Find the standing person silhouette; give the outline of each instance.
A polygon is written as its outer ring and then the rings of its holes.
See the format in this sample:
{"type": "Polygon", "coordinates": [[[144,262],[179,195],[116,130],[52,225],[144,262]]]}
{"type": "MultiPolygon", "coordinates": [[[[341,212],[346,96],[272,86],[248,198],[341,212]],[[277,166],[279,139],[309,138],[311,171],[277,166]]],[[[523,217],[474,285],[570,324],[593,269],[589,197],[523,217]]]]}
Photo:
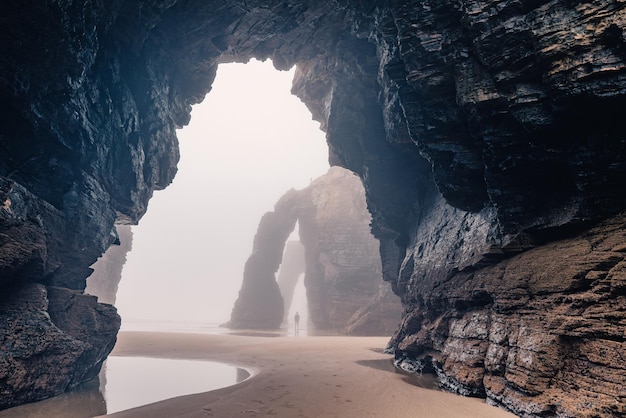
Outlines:
{"type": "Polygon", "coordinates": [[[297,311],[294,317],[295,327],[295,335],[298,335],[299,331],[299,326],[300,316],[298,312],[297,311]]]}

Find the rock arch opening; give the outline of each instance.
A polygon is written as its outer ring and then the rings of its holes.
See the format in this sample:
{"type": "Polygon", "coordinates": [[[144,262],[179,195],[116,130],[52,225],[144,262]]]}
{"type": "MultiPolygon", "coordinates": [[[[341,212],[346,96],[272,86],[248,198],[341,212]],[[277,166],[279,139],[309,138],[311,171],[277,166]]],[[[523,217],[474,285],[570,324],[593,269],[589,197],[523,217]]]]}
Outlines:
{"type": "Polygon", "coordinates": [[[304,282],[304,272],[298,278],[295,285],[292,299],[290,304],[285,303],[286,309],[285,321],[283,322],[282,326],[286,328],[288,335],[311,335],[312,328],[309,320],[308,299],[306,289],[304,282]],[[296,324],[296,314],[298,318],[298,324],[296,324]]]}
{"type": "Polygon", "coordinates": [[[328,169],[328,149],[318,123],[312,121],[310,112],[290,91],[294,71],[277,71],[269,60],[265,62],[253,60],[246,64],[221,64],[212,90],[201,104],[195,106],[189,126],[178,131],[181,153],[177,176],[168,188],[155,194],[146,215],[134,230],[134,245],[124,269],[116,306],[124,320],[123,327],[135,329],[142,326],[158,327],[158,323],[166,323],[169,328],[177,323],[220,324],[227,320],[241,282],[243,268],[258,220],[285,190],[304,187],[328,169]]]}
{"type": "MultiPolygon", "coordinates": [[[[7,123],[0,124],[0,195],[3,239],[0,276],[3,333],[21,338],[17,346],[29,348],[7,363],[7,376],[27,365],[31,380],[15,387],[2,380],[1,408],[57,393],[96,373],[114,340],[119,323],[112,309],[106,310],[82,293],[90,266],[115,239],[114,223],[134,224],[142,217],[153,194],[172,182],[178,158],[175,130],[189,122],[191,105],[200,101],[210,89],[219,62],[272,58],[279,68],[299,67],[294,88],[326,131],[333,162],[353,170],[364,180],[374,233],[381,243],[382,274],[406,304],[403,320],[390,345],[398,355],[418,362],[433,362],[453,390],[488,395],[491,401],[522,414],[576,415],[581,404],[597,415],[623,412],[623,374],[612,361],[592,370],[576,356],[607,346],[617,359],[624,351],[623,310],[611,305],[623,295],[624,276],[612,268],[623,248],[606,244],[605,261],[559,264],[559,257],[547,257],[537,271],[527,269],[524,276],[496,273],[505,269],[503,258],[512,258],[511,266],[529,264],[515,253],[540,245],[549,254],[559,253],[543,244],[560,236],[554,228],[568,227],[569,234],[616,215],[626,209],[626,140],[622,122],[626,105],[624,38],[625,3],[607,0],[531,2],[467,2],[445,0],[365,2],[361,1],[224,1],[172,0],[164,2],[79,0],[39,2],[1,2],[0,107],[7,123]],[[82,299],[85,315],[102,312],[100,324],[108,330],[95,335],[94,326],[76,330],[65,314],[66,301],[82,299]],[[556,337],[565,346],[523,364],[514,361],[525,357],[538,336],[556,337]],[[535,304],[511,304],[519,278],[535,304]],[[64,374],[48,370],[58,352],[66,353],[64,374]],[[590,318],[580,314],[578,300],[597,300],[590,318]],[[26,333],[10,327],[14,318],[33,326],[26,333]],[[482,348],[471,359],[464,355],[468,343],[482,348]],[[544,271],[555,271],[554,284],[541,281],[544,271]],[[554,364],[563,364],[562,373],[546,375],[554,364]],[[541,321],[556,311],[563,313],[558,321],[541,321]],[[572,298],[551,298],[565,290],[572,298]],[[492,281],[483,270],[494,265],[492,281]],[[34,394],[32,381],[45,388],[34,394]],[[561,278],[573,265],[580,270],[561,278]],[[587,376],[610,376],[610,381],[587,376]],[[537,330],[530,336],[521,329],[537,330]]],[[[601,235],[618,237],[625,220],[614,216],[601,235]]]]}

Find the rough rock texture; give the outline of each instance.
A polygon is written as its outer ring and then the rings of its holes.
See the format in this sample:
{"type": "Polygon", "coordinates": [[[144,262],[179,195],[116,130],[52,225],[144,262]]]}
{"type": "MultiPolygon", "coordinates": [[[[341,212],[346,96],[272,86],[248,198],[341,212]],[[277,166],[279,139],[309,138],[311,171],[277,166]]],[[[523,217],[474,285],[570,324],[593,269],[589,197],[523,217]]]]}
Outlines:
{"type": "Polygon", "coordinates": [[[436,369],[444,386],[463,394],[488,397],[491,402],[502,405],[522,416],[622,416],[626,414],[626,346],[623,342],[626,332],[626,215],[620,215],[578,234],[569,234],[561,239],[484,268],[468,269],[439,280],[428,276],[419,277],[405,296],[407,306],[411,308],[391,342],[398,351],[397,364],[406,369],[436,369]]]}
{"type": "Polygon", "coordinates": [[[401,308],[397,297],[386,283],[380,283],[378,293],[374,296],[373,300],[369,301],[354,312],[343,332],[350,335],[389,335],[393,334],[397,327],[401,314],[401,308]]]}
{"type": "MultiPolygon", "coordinates": [[[[63,213],[11,181],[5,181],[2,187],[4,205],[0,210],[0,263],[2,291],[0,298],[0,409],[54,396],[97,375],[102,363],[115,344],[120,319],[113,306],[98,304],[96,298],[71,289],[79,284],[70,282],[65,274],[63,280],[54,280],[49,276],[64,263],[77,262],[68,266],[67,271],[78,275],[84,283],[83,273],[91,271],[82,262],[84,254],[72,240],[76,231],[63,213]],[[69,287],[54,286],[50,283],[65,284],[69,287]],[[37,279],[43,283],[34,283],[37,279]]],[[[85,242],[88,238],[82,237],[76,241],[85,242]]]]}
{"type": "Polygon", "coordinates": [[[300,238],[305,248],[306,270],[304,280],[306,289],[310,320],[317,329],[332,329],[340,331],[374,335],[388,332],[390,327],[397,323],[400,316],[400,302],[396,299],[390,304],[378,304],[378,317],[363,318],[362,326],[350,328],[351,321],[357,321],[355,314],[361,309],[371,305],[378,295],[381,282],[381,268],[378,243],[371,234],[370,228],[371,216],[367,210],[363,187],[359,178],[345,169],[333,166],[327,174],[314,180],[310,186],[303,190],[305,199],[310,199],[311,206],[299,215],[300,238]]]}
{"type": "Polygon", "coordinates": [[[229,324],[230,328],[279,328],[290,305],[297,279],[303,272],[310,319],[315,328],[358,334],[371,334],[390,333],[398,323],[401,309],[399,301],[382,288],[378,244],[371,234],[369,225],[371,218],[365,204],[364,191],[360,179],[345,169],[333,166],[326,174],[316,179],[307,188],[297,191],[292,189],[281,198],[272,212],[266,213],[262,218],[254,241],[252,254],[246,263],[241,290],[233,310],[229,324]],[[301,247],[295,246],[293,241],[285,243],[298,222],[301,247]],[[275,274],[280,268],[279,279],[275,280],[275,274]]]}
{"type": "Polygon", "coordinates": [[[118,245],[113,245],[91,266],[93,273],[88,277],[86,286],[85,293],[92,295],[97,296],[100,303],[115,304],[117,289],[122,276],[122,271],[127,259],[127,253],[131,251],[132,247],[132,239],[133,235],[131,226],[127,225],[117,225],[116,229],[119,239],[118,245]]]}
{"type": "MultiPolygon", "coordinates": [[[[403,350],[405,340],[420,333],[425,300],[430,311],[449,305],[436,291],[447,283],[461,283],[477,300],[464,315],[498,309],[488,300],[505,300],[510,290],[505,283],[487,296],[480,292],[480,280],[472,272],[516,262],[503,260],[527,249],[531,257],[565,234],[583,234],[588,222],[604,220],[626,210],[626,134],[623,123],[626,101],[626,2],[618,0],[575,1],[464,0],[384,1],[127,0],[19,1],[0,2],[0,113],[0,284],[3,296],[36,282],[82,291],[90,266],[114,240],[113,223],[135,223],[145,211],[152,192],[170,183],[178,156],[175,128],[188,123],[190,107],[208,93],[218,62],[272,58],[277,69],[299,65],[293,91],[305,101],[326,132],[332,162],[355,171],[363,180],[375,236],[379,239],[383,276],[405,303],[404,319],[391,347],[401,356],[419,356],[418,349],[403,350]]],[[[568,373],[576,376],[579,363],[564,360],[551,387],[561,388],[553,403],[563,416],[578,416],[579,412],[564,406],[603,390],[600,376],[589,375],[582,385],[564,385],[568,373]]],[[[507,385],[501,391],[485,392],[491,400],[520,414],[540,415],[546,400],[534,391],[523,393],[507,385]]],[[[555,324],[542,324],[546,341],[556,337],[564,352],[580,352],[583,360],[588,349],[555,324]]],[[[563,295],[617,299],[621,294],[604,285],[585,290],[563,290],[563,295]]],[[[527,362],[526,376],[540,385],[550,363],[540,354],[527,362]]],[[[517,346],[530,347],[537,337],[503,321],[506,336],[517,333],[517,346]]],[[[613,339],[597,338],[597,345],[618,353],[625,345],[623,335],[613,339]]],[[[478,375],[461,385],[478,394],[484,390],[478,375]]],[[[601,322],[619,325],[623,314],[606,311],[601,322]]],[[[433,327],[433,339],[447,339],[451,329],[433,327]]],[[[464,358],[461,346],[447,345],[448,355],[464,358]]],[[[530,286],[528,299],[544,298],[544,290],[530,286]]],[[[601,413],[604,404],[589,403],[587,413],[601,413]]],[[[576,282],[571,275],[557,270],[561,283],[576,282]]],[[[442,378],[460,379],[444,366],[442,378]]],[[[545,304],[541,317],[560,306],[545,304]]],[[[474,361],[473,369],[487,368],[474,361]]]]}
{"type": "Polygon", "coordinates": [[[121,320],[111,305],[98,304],[95,297],[81,294],[64,288],[46,287],[40,284],[28,284],[0,304],[0,339],[2,346],[0,353],[0,408],[5,408],[54,396],[82,382],[97,376],[101,365],[114,345],[121,320]]]}

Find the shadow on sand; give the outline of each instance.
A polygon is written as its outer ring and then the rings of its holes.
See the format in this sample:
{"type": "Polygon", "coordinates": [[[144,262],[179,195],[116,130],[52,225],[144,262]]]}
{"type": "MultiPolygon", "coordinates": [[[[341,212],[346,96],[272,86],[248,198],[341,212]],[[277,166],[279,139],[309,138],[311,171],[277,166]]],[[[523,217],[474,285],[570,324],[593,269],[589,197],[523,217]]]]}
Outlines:
{"type": "Polygon", "coordinates": [[[356,361],[357,364],[375,369],[403,375],[402,380],[414,386],[426,389],[439,390],[439,385],[436,374],[427,373],[419,374],[406,372],[394,366],[393,359],[378,359],[376,360],[362,360],[356,361]]]}

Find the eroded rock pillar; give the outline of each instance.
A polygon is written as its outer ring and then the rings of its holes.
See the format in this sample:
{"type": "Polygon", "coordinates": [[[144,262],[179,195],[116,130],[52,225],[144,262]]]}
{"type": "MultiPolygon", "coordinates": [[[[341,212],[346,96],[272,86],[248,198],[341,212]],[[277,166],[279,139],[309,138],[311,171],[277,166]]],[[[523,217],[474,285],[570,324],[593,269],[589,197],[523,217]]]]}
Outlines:
{"type": "Polygon", "coordinates": [[[283,255],[283,261],[281,265],[277,280],[284,303],[284,313],[283,322],[286,322],[288,313],[293,300],[294,292],[300,277],[305,271],[305,267],[304,246],[298,241],[288,241],[283,255]]]}
{"type": "Polygon", "coordinates": [[[262,217],[254,239],[253,252],[246,262],[242,286],[232,312],[229,327],[239,329],[249,328],[258,329],[274,329],[279,328],[282,322],[284,313],[283,301],[275,275],[281,263],[285,244],[289,236],[294,229],[297,219],[297,199],[298,193],[294,190],[290,190],[277,203],[273,212],[268,212],[262,217]]]}

